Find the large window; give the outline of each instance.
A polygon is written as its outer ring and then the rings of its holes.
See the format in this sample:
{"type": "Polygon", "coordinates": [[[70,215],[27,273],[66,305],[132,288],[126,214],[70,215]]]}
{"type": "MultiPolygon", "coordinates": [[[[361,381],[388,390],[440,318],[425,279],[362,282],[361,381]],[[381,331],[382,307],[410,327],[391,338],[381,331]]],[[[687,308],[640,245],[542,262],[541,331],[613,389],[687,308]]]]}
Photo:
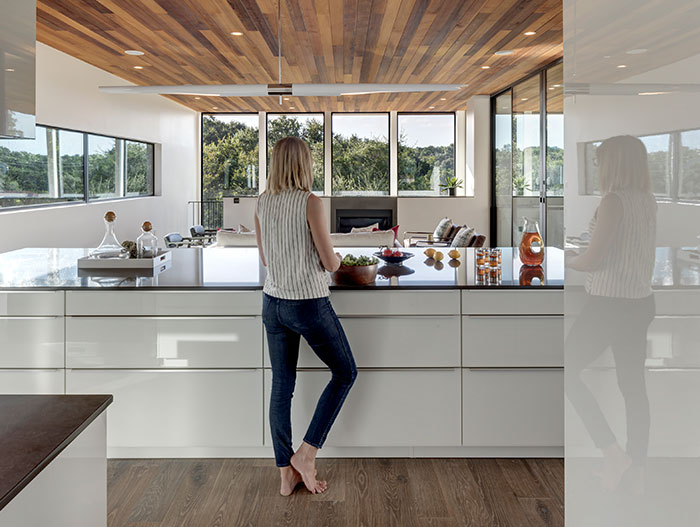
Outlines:
{"type": "Polygon", "coordinates": [[[492,243],[507,246],[520,244],[524,217],[538,221],[547,245],[563,247],[563,71],[561,62],[543,69],[508,88],[492,98],[493,129],[492,158],[493,184],[492,215],[491,226],[496,238],[492,243]]]}
{"type": "Polygon", "coordinates": [[[455,114],[398,114],[398,195],[405,196],[448,195],[447,187],[456,183],[461,187],[464,183],[455,180],[455,114]]]}
{"type": "Polygon", "coordinates": [[[37,205],[75,201],[85,201],[85,187],[89,188],[89,200],[119,197],[153,195],[153,144],[42,126],[36,126],[36,139],[0,140],[0,208],[37,205]]]}
{"type": "Polygon", "coordinates": [[[267,156],[269,169],[269,158],[274,144],[280,139],[291,136],[301,138],[307,143],[311,150],[313,161],[313,168],[314,178],[312,190],[317,193],[324,193],[324,114],[267,114],[267,156]]]}
{"type": "MultiPolygon", "coordinates": [[[[650,135],[638,136],[647,149],[647,159],[652,185],[652,191],[658,198],[676,201],[700,201],[700,130],[683,130],[650,135]]],[[[593,195],[600,194],[598,183],[597,150],[602,141],[591,141],[578,145],[583,164],[582,171],[585,178],[582,193],[593,195]]]]}
{"type": "Polygon", "coordinates": [[[202,165],[203,199],[220,199],[225,196],[234,196],[257,195],[259,186],[259,120],[257,114],[205,114],[202,118],[202,165]]]}
{"type": "Polygon", "coordinates": [[[332,195],[388,195],[390,190],[389,161],[389,114],[333,113],[332,118],[332,195]]]}
{"type": "Polygon", "coordinates": [[[692,130],[679,133],[679,140],[680,158],[679,169],[680,173],[679,178],[679,198],[684,199],[691,199],[695,200],[700,199],[700,130],[692,130]]]}

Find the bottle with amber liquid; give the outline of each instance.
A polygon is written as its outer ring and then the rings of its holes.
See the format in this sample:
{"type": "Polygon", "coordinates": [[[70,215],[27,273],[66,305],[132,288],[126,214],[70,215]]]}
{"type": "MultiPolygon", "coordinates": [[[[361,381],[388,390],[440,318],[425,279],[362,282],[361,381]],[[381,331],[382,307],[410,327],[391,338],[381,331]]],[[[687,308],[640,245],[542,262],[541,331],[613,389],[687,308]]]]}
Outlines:
{"type": "Polygon", "coordinates": [[[544,260],[545,252],[544,243],[539,231],[539,227],[537,221],[531,220],[525,217],[522,238],[520,243],[519,252],[520,259],[523,265],[530,266],[538,266],[542,264],[544,260]]]}

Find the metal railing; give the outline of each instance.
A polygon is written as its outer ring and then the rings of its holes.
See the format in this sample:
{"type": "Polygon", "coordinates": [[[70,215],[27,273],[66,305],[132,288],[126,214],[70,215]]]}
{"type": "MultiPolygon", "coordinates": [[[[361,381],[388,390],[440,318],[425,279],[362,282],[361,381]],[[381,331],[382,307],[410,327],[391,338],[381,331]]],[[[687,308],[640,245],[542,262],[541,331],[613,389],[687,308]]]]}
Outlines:
{"type": "Polygon", "coordinates": [[[206,230],[214,230],[223,226],[223,200],[199,200],[197,201],[188,201],[188,206],[190,213],[191,225],[196,225],[201,224],[206,230]]]}

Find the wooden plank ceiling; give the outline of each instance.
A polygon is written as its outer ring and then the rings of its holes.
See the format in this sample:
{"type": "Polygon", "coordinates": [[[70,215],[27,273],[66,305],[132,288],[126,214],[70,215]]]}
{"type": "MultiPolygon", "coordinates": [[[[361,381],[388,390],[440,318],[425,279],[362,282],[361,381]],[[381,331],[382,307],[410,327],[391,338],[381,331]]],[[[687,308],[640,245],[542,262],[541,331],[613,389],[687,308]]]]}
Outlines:
{"type": "MultiPolygon", "coordinates": [[[[562,0],[282,0],[282,81],[288,83],[451,83],[469,85],[454,93],[356,95],[340,97],[292,97],[281,106],[277,97],[234,98],[179,96],[171,98],[197,111],[451,111],[465,108],[466,99],[475,94],[491,94],[562,56],[562,0]],[[512,55],[498,56],[494,52],[512,49],[512,55]]],[[[278,82],[277,0],[47,0],[37,0],[37,40],[136,84],[261,84],[278,82]],[[144,56],[128,56],[124,50],[142,50],[144,56]]]]}

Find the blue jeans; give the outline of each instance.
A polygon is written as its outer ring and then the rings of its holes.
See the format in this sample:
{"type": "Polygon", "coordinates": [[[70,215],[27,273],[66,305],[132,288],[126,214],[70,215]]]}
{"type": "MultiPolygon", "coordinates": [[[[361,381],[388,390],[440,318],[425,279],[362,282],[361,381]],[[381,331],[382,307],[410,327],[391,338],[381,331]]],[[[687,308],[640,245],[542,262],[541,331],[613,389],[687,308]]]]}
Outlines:
{"type": "Polygon", "coordinates": [[[304,338],[315,353],[331,370],[331,379],[320,397],[304,439],[306,443],[318,448],[322,447],[329,431],[338,414],[357,375],[357,369],[347,339],[328,297],[300,300],[284,300],[264,294],[263,303],[263,320],[266,330],[273,377],[269,413],[271,431],[277,467],[289,466],[292,454],[291,401],[295,386],[300,337],[304,338]]]}

